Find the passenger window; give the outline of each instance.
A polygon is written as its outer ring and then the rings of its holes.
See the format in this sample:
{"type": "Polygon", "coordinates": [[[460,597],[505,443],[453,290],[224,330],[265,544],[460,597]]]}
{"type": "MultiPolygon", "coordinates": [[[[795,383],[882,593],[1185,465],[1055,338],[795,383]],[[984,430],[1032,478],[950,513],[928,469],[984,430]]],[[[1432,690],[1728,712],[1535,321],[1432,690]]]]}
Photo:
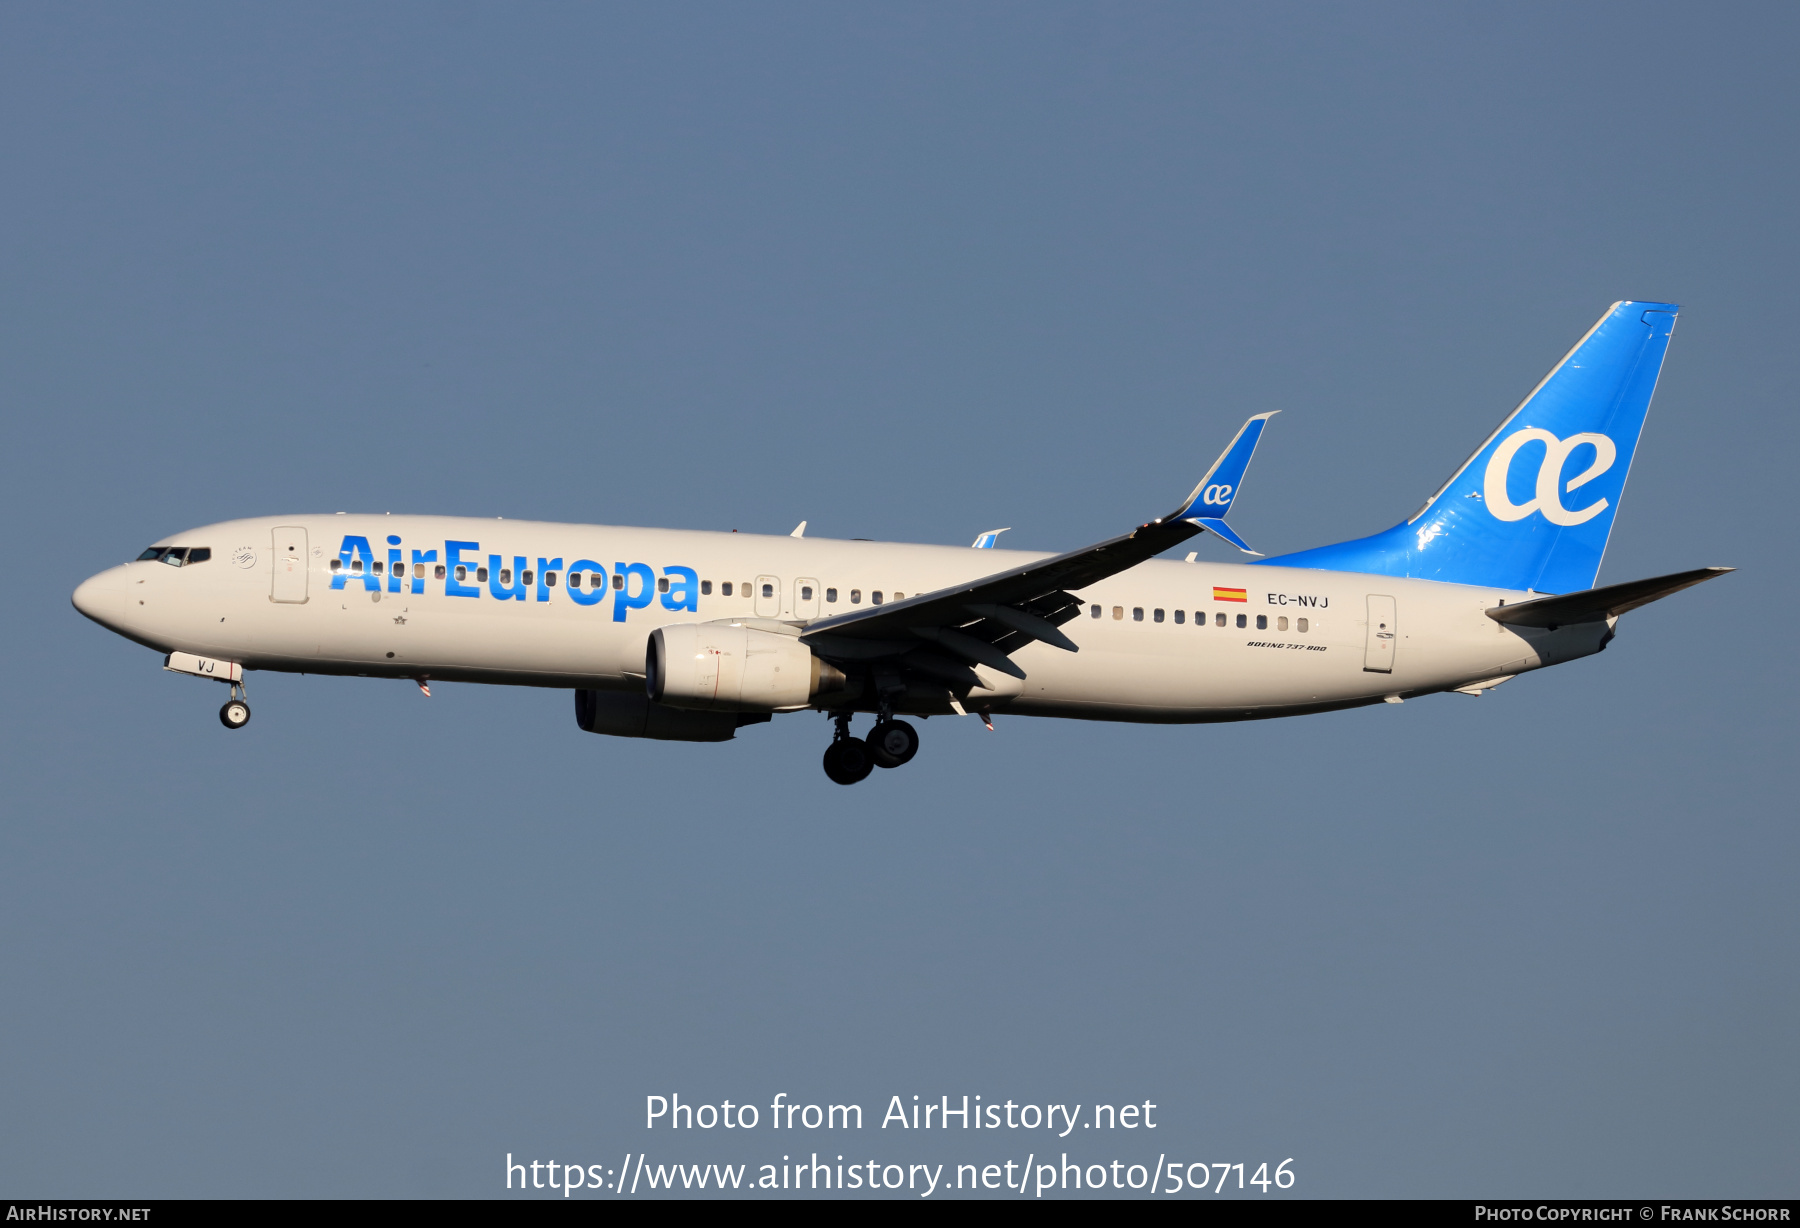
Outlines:
{"type": "Polygon", "coordinates": [[[1144,620],[1144,611],[1142,607],[1134,607],[1132,613],[1133,620],[1140,622],[1144,620]]]}
{"type": "Polygon", "coordinates": [[[577,572],[571,572],[568,581],[570,587],[578,589],[581,587],[581,573],[577,572]]]}
{"type": "Polygon", "coordinates": [[[425,575],[425,565],[422,563],[415,563],[413,566],[413,574],[415,578],[423,579],[425,575]]]}
{"type": "Polygon", "coordinates": [[[360,557],[352,560],[350,569],[352,574],[361,574],[363,571],[363,563],[360,557]]]}
{"type": "Polygon", "coordinates": [[[342,563],[340,559],[335,558],[329,561],[329,571],[336,572],[340,570],[342,563]]]}
{"type": "MultiPolygon", "coordinates": [[[[526,585],[531,585],[534,581],[534,572],[531,570],[526,570],[521,573],[521,582],[526,585]]],[[[546,573],[546,581],[550,583],[554,583],[554,573],[546,573]]]]}
{"type": "Polygon", "coordinates": [[[612,586],[614,590],[623,590],[625,586],[625,578],[624,574],[615,572],[612,578],[612,586]]]}
{"type": "Polygon", "coordinates": [[[752,586],[750,581],[740,582],[740,594],[745,597],[750,597],[752,594],[752,586]]]}
{"type": "Polygon", "coordinates": [[[1297,619],[1297,631],[1304,633],[1309,630],[1309,619],[1302,617],[1297,619]]]}
{"type": "Polygon", "coordinates": [[[1174,622],[1179,625],[1184,623],[1185,619],[1185,611],[1177,609],[1174,613],[1174,622]]]}
{"type": "MultiPolygon", "coordinates": [[[[1227,626],[1227,616],[1223,611],[1216,613],[1215,620],[1215,625],[1222,628],[1227,626]]],[[[1240,626],[1243,625],[1240,617],[1240,626]]]]}
{"type": "Polygon", "coordinates": [[[458,582],[463,582],[467,580],[467,568],[463,565],[457,565],[455,573],[455,577],[458,582]]]}
{"type": "Polygon", "coordinates": [[[488,568],[484,566],[477,566],[477,581],[484,584],[488,579],[488,568]]]}
{"type": "Polygon", "coordinates": [[[882,591],[876,590],[871,592],[871,600],[873,604],[878,605],[882,604],[884,599],[882,591]]]}
{"type": "Polygon", "coordinates": [[[1112,609],[1112,616],[1114,620],[1122,620],[1124,616],[1124,608],[1121,606],[1114,606],[1112,609]]]}
{"type": "Polygon", "coordinates": [[[710,580],[705,580],[701,582],[701,595],[712,595],[713,584],[710,580]]]}
{"type": "Polygon", "coordinates": [[[851,589],[849,599],[851,604],[860,604],[862,598],[860,589],[851,589]]]}
{"type": "Polygon", "coordinates": [[[378,575],[383,575],[383,569],[384,565],[382,561],[377,560],[372,564],[373,574],[378,575]]]}
{"type": "Polygon", "coordinates": [[[1256,627],[1260,630],[1266,630],[1268,625],[1268,620],[1266,615],[1258,615],[1256,618],[1256,627]]]}
{"type": "Polygon", "coordinates": [[[1164,622],[1165,614],[1164,609],[1158,608],[1153,611],[1153,622],[1160,623],[1164,622]]]}
{"type": "Polygon", "coordinates": [[[814,590],[809,584],[801,587],[801,599],[804,601],[812,601],[814,590]]]}
{"type": "Polygon", "coordinates": [[[657,583],[657,592],[667,594],[670,590],[670,580],[666,577],[660,577],[657,583]]]}
{"type": "Polygon", "coordinates": [[[733,595],[733,583],[728,581],[721,583],[721,595],[728,597],[733,595]]]}
{"type": "Polygon", "coordinates": [[[548,571],[543,574],[543,581],[546,587],[556,587],[558,582],[558,573],[554,571],[548,571]]]}
{"type": "Polygon", "coordinates": [[[774,589],[772,584],[766,583],[761,586],[761,596],[766,599],[774,597],[774,589]]]}
{"type": "Polygon", "coordinates": [[[1277,629],[1283,631],[1289,630],[1289,619],[1285,616],[1279,616],[1277,622],[1277,629]]]}
{"type": "Polygon", "coordinates": [[[502,568],[499,573],[499,584],[510,586],[512,577],[510,568],[502,568]]]}
{"type": "Polygon", "coordinates": [[[1239,613],[1236,617],[1236,627],[1241,629],[1247,627],[1247,616],[1239,613]]]}
{"type": "Polygon", "coordinates": [[[893,595],[893,600],[898,601],[903,600],[906,595],[902,592],[896,591],[893,595]]]}
{"type": "MultiPolygon", "coordinates": [[[[446,578],[446,565],[439,564],[434,567],[434,579],[443,580],[446,578]]],[[[459,567],[459,571],[463,570],[459,567]]]]}
{"type": "Polygon", "coordinates": [[[1091,618],[1098,619],[1102,617],[1102,608],[1099,604],[1090,606],[1091,618]]]}
{"type": "Polygon", "coordinates": [[[193,548],[188,553],[187,564],[192,565],[210,560],[211,554],[210,548],[193,548]]]}
{"type": "Polygon", "coordinates": [[[833,604],[837,602],[838,598],[838,591],[834,588],[827,588],[825,592],[825,599],[828,604],[833,604]]]}

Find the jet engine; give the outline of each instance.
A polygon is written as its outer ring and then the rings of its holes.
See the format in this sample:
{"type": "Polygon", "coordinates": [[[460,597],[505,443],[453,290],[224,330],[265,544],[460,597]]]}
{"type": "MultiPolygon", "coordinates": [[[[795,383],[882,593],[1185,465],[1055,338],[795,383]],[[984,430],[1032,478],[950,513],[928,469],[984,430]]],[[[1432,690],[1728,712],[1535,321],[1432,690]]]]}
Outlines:
{"type": "Polygon", "coordinates": [[[653,702],[675,708],[704,712],[767,712],[805,708],[821,695],[848,693],[851,683],[841,671],[816,657],[808,647],[792,636],[727,622],[676,624],[657,629],[649,638],[646,661],[646,693],[653,702]]]}

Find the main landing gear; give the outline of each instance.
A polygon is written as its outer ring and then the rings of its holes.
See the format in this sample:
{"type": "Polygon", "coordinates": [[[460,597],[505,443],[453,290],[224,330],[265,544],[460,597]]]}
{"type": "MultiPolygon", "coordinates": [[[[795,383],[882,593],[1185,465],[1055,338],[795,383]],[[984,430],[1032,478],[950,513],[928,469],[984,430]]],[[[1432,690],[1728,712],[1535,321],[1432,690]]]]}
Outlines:
{"type": "Polygon", "coordinates": [[[894,768],[909,762],[918,751],[919,739],[913,727],[884,713],[865,739],[854,738],[850,732],[851,712],[834,713],[836,728],[834,739],[824,754],[823,765],[828,778],[841,785],[851,785],[866,779],[875,767],[894,768]]]}
{"type": "Polygon", "coordinates": [[[240,729],[248,723],[251,713],[242,683],[232,683],[231,697],[220,709],[219,716],[222,723],[228,729],[240,729]]]}
{"type": "Polygon", "coordinates": [[[866,742],[877,765],[886,768],[898,767],[910,761],[919,749],[919,738],[913,726],[903,721],[890,718],[878,722],[867,736],[866,742]]]}

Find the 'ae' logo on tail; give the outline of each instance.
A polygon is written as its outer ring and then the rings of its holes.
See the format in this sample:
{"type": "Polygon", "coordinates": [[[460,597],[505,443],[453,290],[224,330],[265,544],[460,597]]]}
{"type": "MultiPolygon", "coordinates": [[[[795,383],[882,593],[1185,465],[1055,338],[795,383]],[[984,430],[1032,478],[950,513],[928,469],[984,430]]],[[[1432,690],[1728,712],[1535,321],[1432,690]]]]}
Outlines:
{"type": "Polygon", "coordinates": [[[1518,430],[1501,442],[1492,454],[1485,471],[1483,501],[1491,514],[1502,521],[1519,521],[1538,511],[1553,525],[1572,526],[1582,524],[1603,512],[1610,505],[1604,497],[1581,509],[1571,509],[1562,504],[1561,493],[1571,492],[1608,471],[1616,461],[1617,449],[1612,439],[1603,434],[1584,432],[1560,440],[1550,431],[1535,427],[1518,430]],[[1544,442],[1546,450],[1539,464],[1533,497],[1520,505],[1512,503],[1508,494],[1508,477],[1516,454],[1529,442],[1544,442]],[[1571,454],[1582,445],[1592,445],[1595,454],[1588,468],[1560,486],[1562,469],[1571,454]]]}

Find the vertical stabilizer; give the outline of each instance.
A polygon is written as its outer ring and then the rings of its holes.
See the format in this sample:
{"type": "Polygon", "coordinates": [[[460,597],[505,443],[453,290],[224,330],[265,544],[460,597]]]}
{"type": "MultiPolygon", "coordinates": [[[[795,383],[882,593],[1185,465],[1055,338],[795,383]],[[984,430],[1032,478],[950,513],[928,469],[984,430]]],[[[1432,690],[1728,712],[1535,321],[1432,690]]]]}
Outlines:
{"type": "Polygon", "coordinates": [[[1679,308],[1672,303],[1622,302],[1614,305],[1431,499],[1411,519],[1373,536],[1267,560],[1268,564],[1358,572],[1553,593],[1585,590],[1594,585],[1679,308]]]}

